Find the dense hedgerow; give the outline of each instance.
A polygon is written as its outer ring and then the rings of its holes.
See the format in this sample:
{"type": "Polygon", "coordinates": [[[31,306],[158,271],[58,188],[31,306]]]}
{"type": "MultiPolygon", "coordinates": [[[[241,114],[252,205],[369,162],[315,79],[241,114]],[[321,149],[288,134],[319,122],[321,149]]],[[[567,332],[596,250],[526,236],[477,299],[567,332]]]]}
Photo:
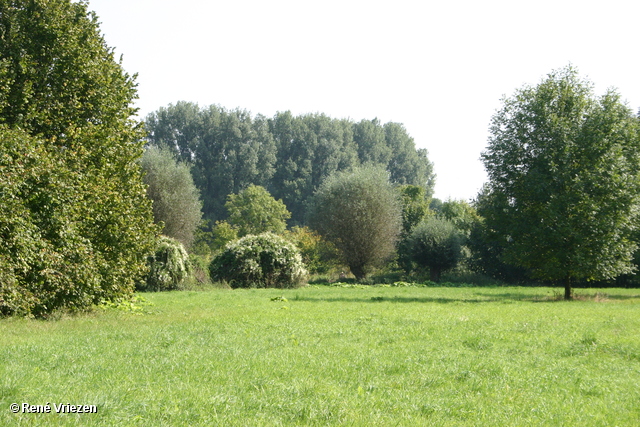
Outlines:
{"type": "Polygon", "coordinates": [[[138,290],[147,291],[157,291],[178,290],[191,273],[191,268],[189,256],[184,247],[178,240],[165,236],[161,236],[158,240],[155,252],[149,258],[149,272],[145,282],[138,284],[138,290]]]}
{"type": "Polygon", "coordinates": [[[298,249],[291,243],[282,238],[271,233],[265,233],[258,235],[248,235],[234,242],[228,244],[225,249],[213,259],[210,265],[210,271],[211,279],[215,281],[224,281],[234,288],[292,288],[300,286],[306,278],[307,272],[298,249]]]}

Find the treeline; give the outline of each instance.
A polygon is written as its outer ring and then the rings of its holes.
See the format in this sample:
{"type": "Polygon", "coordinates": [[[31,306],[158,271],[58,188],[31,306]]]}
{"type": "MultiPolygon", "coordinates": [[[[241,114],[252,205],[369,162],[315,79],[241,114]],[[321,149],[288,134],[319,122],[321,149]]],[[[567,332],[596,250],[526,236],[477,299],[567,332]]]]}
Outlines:
{"type": "Polygon", "coordinates": [[[417,149],[414,141],[402,124],[390,122],[383,124],[377,119],[356,122],[346,119],[335,119],[323,114],[310,114],[295,116],[290,112],[280,112],[269,118],[240,109],[229,110],[215,105],[200,108],[196,103],[178,102],[148,115],[145,122],[149,144],[171,149],[179,159],[191,165],[194,181],[201,194],[204,218],[212,223],[227,218],[227,212],[224,206],[229,194],[235,194],[252,184],[264,187],[277,199],[281,199],[291,213],[290,225],[304,224],[307,204],[314,192],[328,176],[336,172],[367,164],[381,165],[387,170],[393,184],[409,184],[424,188],[428,199],[433,193],[435,175],[426,149],[417,149]]]}

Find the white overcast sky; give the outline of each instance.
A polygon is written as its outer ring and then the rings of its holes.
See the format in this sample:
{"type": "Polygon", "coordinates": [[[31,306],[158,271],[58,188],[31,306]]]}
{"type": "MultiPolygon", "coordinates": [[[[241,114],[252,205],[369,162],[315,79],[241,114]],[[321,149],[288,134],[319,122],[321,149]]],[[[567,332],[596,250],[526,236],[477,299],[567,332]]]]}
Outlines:
{"type": "Polygon", "coordinates": [[[614,86],[635,112],[640,107],[639,2],[634,0],[440,1],[313,0],[89,0],[89,8],[97,13],[106,42],[121,56],[127,73],[138,73],[140,117],[182,99],[204,106],[215,104],[231,109],[238,107],[270,117],[277,112],[289,110],[296,114],[321,112],[335,118],[374,119],[403,123],[418,147],[427,148],[437,175],[435,197],[471,200],[487,178],[479,157],[486,145],[490,118],[501,105],[501,98],[525,84],[537,84],[551,71],[571,64],[596,85],[596,95],[614,86]]]}

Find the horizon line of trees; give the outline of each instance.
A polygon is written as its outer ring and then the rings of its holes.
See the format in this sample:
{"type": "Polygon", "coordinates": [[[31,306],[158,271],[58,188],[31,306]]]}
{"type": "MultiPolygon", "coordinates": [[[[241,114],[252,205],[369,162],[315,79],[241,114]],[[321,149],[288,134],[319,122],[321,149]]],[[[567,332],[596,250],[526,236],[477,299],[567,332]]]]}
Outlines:
{"type": "Polygon", "coordinates": [[[435,175],[426,149],[417,148],[413,139],[402,124],[391,122],[383,124],[377,119],[355,122],[348,119],[335,119],[320,113],[295,116],[289,111],[276,113],[271,119],[259,114],[254,116],[242,109],[229,110],[217,105],[200,107],[195,103],[181,101],[161,108],[146,117],[147,144],[168,149],[181,161],[191,166],[194,182],[200,193],[203,204],[203,217],[210,224],[228,218],[225,206],[228,195],[237,193],[251,185],[263,186],[274,198],[282,200],[291,214],[290,225],[303,225],[308,204],[313,194],[328,177],[334,173],[367,164],[382,166],[389,173],[391,182],[400,185],[414,185],[424,188],[426,198],[432,197],[435,175]]]}

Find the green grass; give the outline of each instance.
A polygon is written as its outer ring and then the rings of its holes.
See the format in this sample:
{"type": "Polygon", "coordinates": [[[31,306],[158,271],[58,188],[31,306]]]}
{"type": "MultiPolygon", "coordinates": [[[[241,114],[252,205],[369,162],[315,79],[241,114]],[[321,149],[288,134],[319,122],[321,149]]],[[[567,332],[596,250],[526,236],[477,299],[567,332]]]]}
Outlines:
{"type": "Polygon", "coordinates": [[[489,426],[637,426],[640,420],[640,289],[576,290],[581,299],[571,302],[557,301],[548,288],[311,287],[294,290],[222,290],[143,294],[152,305],[142,306],[144,314],[114,309],[50,321],[10,319],[0,320],[0,425],[209,426],[349,425],[358,426],[484,425],[489,426]],[[97,405],[98,414],[12,414],[8,405],[23,402],[38,405],[61,403],[97,405]]]}

